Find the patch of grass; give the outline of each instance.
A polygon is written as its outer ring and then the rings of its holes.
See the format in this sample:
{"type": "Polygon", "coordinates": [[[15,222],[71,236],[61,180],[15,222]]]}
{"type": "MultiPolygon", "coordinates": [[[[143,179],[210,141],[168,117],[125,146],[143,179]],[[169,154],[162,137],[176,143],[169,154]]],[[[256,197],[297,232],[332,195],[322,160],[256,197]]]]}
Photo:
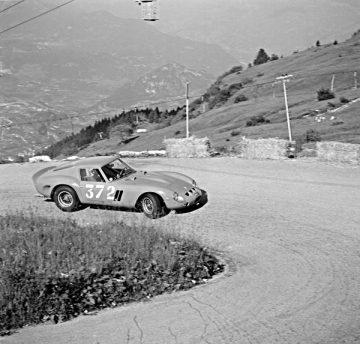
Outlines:
{"type": "Polygon", "coordinates": [[[153,228],[130,226],[123,223],[113,222],[105,223],[101,228],[97,225],[79,225],[71,219],[61,220],[17,213],[0,216],[0,335],[5,335],[15,329],[30,324],[35,324],[48,321],[58,322],[68,320],[81,314],[134,301],[150,298],[161,293],[187,289],[205,281],[223,270],[223,265],[205,249],[195,241],[177,237],[153,228]]]}

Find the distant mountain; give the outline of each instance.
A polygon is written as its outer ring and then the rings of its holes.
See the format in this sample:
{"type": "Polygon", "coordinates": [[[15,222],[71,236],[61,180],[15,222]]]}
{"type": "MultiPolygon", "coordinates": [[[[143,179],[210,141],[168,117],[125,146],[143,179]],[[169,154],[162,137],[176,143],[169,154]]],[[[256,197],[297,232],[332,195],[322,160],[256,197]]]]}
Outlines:
{"type": "Polygon", "coordinates": [[[360,1],[356,0],[230,0],[223,1],[213,0],[195,0],[189,1],[174,0],[161,3],[161,19],[157,26],[160,30],[169,34],[175,34],[181,37],[189,37],[203,42],[219,44],[223,48],[237,58],[246,63],[253,61],[259,48],[265,48],[270,54],[287,55],[296,50],[301,50],[313,46],[318,39],[323,43],[332,43],[335,39],[342,41],[359,28],[360,1]]]}
{"type": "Polygon", "coordinates": [[[200,72],[193,70],[174,62],[165,65],[150,72],[133,82],[130,82],[118,89],[109,97],[101,101],[97,106],[103,109],[106,108],[113,109],[126,107],[130,105],[136,105],[140,107],[142,105],[148,105],[152,103],[161,108],[168,107],[171,105],[178,104],[179,97],[181,97],[181,103],[184,103],[185,89],[186,82],[189,82],[189,96],[198,96],[204,92],[214,80],[213,76],[204,72],[200,72]]]}
{"type": "MultiPolygon", "coordinates": [[[[167,63],[178,63],[192,69],[215,75],[238,63],[235,59],[216,45],[198,42],[161,33],[154,27],[138,19],[122,19],[104,11],[87,12],[71,4],[2,34],[0,42],[0,67],[4,71],[1,79],[0,108],[0,116],[6,124],[9,119],[13,125],[0,125],[0,152],[5,155],[9,152],[22,152],[28,149],[39,148],[52,142],[65,134],[94,122],[96,117],[75,117],[82,109],[87,108],[108,97],[118,88],[167,63]],[[48,128],[45,135],[37,135],[38,127],[42,124],[48,128]]],[[[41,0],[21,3],[10,10],[1,14],[0,32],[22,21],[39,14],[56,5],[41,0]]]]}
{"type": "MultiPolygon", "coordinates": [[[[188,1],[180,0],[160,1],[160,20],[156,23],[156,27],[163,32],[181,37],[193,39],[204,42],[217,44],[237,58],[245,63],[252,62],[259,48],[264,48],[270,53],[287,55],[296,50],[301,50],[313,46],[318,39],[323,43],[329,43],[335,40],[342,41],[359,28],[360,1],[356,0],[223,0],[194,0],[188,1]]],[[[106,9],[119,16],[130,17],[140,16],[130,1],[106,0],[87,0],[86,7],[106,9]]]]}

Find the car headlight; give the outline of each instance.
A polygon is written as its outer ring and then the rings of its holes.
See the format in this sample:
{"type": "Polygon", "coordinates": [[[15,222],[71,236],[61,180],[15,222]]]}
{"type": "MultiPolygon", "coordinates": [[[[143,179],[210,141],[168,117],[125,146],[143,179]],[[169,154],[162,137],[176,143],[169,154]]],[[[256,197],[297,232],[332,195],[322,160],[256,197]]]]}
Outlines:
{"type": "Polygon", "coordinates": [[[176,192],[174,192],[173,197],[174,200],[178,202],[184,202],[184,198],[181,196],[176,192]]]}

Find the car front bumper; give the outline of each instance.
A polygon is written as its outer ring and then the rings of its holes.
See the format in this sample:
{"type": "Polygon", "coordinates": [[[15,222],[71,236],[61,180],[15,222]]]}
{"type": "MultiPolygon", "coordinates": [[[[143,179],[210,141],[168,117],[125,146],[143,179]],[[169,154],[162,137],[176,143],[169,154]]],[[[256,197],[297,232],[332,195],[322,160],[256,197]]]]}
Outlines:
{"type": "Polygon", "coordinates": [[[208,202],[208,195],[206,191],[201,189],[200,188],[201,194],[195,200],[187,204],[183,204],[180,208],[175,209],[176,213],[186,213],[194,211],[201,208],[202,207],[208,202]]]}

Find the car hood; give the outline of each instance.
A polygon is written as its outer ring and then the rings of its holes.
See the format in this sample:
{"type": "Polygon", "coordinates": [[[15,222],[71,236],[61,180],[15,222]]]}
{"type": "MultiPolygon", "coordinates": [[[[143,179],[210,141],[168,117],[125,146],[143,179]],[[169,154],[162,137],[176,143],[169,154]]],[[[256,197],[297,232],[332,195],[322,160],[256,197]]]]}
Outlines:
{"type": "Polygon", "coordinates": [[[179,173],[171,172],[152,172],[138,171],[126,178],[127,181],[131,181],[139,185],[148,185],[162,187],[166,188],[170,188],[175,191],[179,188],[183,189],[191,188],[192,186],[191,182],[191,178],[186,177],[186,176],[179,173]]]}

